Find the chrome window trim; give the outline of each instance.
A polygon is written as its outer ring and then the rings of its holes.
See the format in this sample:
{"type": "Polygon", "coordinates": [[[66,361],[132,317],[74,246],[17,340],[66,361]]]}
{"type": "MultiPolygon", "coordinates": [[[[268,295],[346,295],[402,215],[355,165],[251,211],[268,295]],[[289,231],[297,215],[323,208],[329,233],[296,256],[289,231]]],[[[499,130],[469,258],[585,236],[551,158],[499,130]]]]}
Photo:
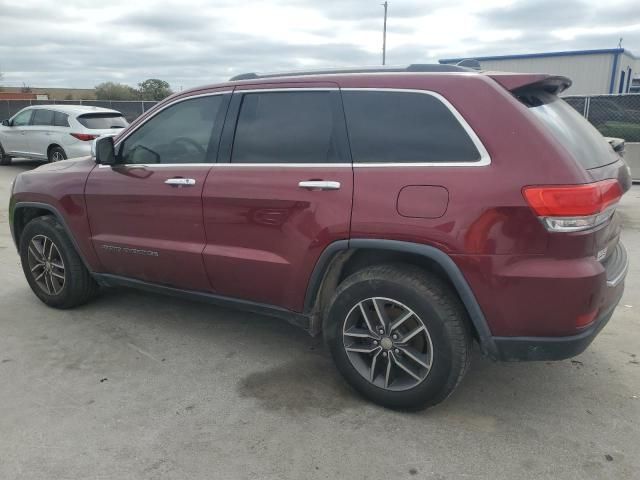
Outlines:
{"type": "Polygon", "coordinates": [[[336,162],[338,163],[228,163],[219,163],[213,164],[214,166],[227,167],[267,167],[290,168],[330,168],[334,167],[343,168],[351,168],[353,163],[336,162]]]}
{"type": "Polygon", "coordinates": [[[242,89],[242,86],[238,86],[234,89],[233,94],[236,95],[247,93],[279,92],[304,91],[308,92],[311,91],[318,91],[320,92],[325,91],[329,92],[334,91],[338,91],[341,89],[338,87],[295,87],[273,88],[268,88],[260,89],[256,88],[246,89],[242,89]]]}
{"type": "Polygon", "coordinates": [[[107,165],[99,164],[97,168],[121,168],[125,167],[130,168],[151,168],[155,167],[159,168],[180,167],[205,167],[209,168],[215,165],[215,163],[168,163],[164,164],[125,164],[107,165]]]}
{"type": "MultiPolygon", "coordinates": [[[[196,98],[216,95],[273,92],[306,91],[374,91],[424,94],[433,96],[443,103],[447,107],[469,136],[480,154],[480,159],[474,162],[404,162],[382,163],[371,162],[351,163],[201,163],[147,164],[122,164],[119,166],[142,167],[148,168],[157,167],[163,168],[172,167],[216,166],[245,168],[250,167],[305,168],[328,168],[333,167],[344,168],[348,167],[359,168],[421,167],[483,167],[491,164],[491,157],[477,134],[455,107],[441,94],[429,90],[374,87],[350,87],[346,88],[332,87],[308,87],[260,88],[242,89],[240,85],[231,89],[219,92],[212,92],[180,98],[165,105],[136,127],[115,143],[117,149],[123,141],[163,110],[178,103],[196,98]]],[[[99,165],[99,168],[112,168],[112,165],[99,165]]],[[[458,72],[466,75],[466,72],[458,72]]]]}
{"type": "Polygon", "coordinates": [[[105,165],[98,165],[99,168],[116,168],[120,167],[139,168],[148,168],[157,167],[161,168],[174,167],[220,167],[224,168],[235,167],[267,167],[290,168],[300,168],[304,167],[311,168],[329,168],[333,167],[344,168],[352,168],[352,163],[241,163],[228,163],[183,163],[149,164],[133,164],[105,165]]]}
{"type": "Polygon", "coordinates": [[[413,89],[387,88],[374,88],[355,87],[351,88],[342,88],[341,91],[372,91],[425,94],[434,97],[447,107],[465,131],[480,154],[480,160],[469,162],[399,162],[387,163],[365,162],[353,163],[354,168],[389,167],[477,167],[487,166],[491,164],[491,158],[485,147],[476,133],[464,118],[458,111],[445,97],[438,93],[429,90],[413,89]]]}

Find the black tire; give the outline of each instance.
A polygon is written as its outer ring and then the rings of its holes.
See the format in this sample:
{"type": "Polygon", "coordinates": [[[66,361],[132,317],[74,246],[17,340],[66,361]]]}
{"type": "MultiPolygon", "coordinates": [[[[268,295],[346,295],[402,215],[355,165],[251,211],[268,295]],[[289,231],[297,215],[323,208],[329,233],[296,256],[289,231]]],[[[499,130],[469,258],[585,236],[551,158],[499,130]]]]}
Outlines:
{"type": "MultiPolygon", "coordinates": [[[[458,297],[451,287],[437,276],[410,265],[394,264],[368,267],[351,275],[340,284],[336,291],[326,317],[324,334],[337,367],[348,383],[366,398],[385,407],[404,410],[415,410],[435,405],[446,399],[461,381],[470,363],[471,335],[467,313],[458,297]],[[411,331],[400,332],[400,328],[407,328],[413,331],[421,329],[404,324],[385,334],[387,338],[384,351],[382,336],[376,344],[372,338],[364,339],[365,343],[378,345],[378,352],[385,355],[382,361],[391,362],[397,377],[387,385],[374,384],[362,371],[362,366],[358,365],[359,371],[352,361],[354,353],[347,353],[347,343],[352,341],[352,336],[343,336],[343,330],[354,314],[360,316],[360,326],[364,325],[362,314],[355,311],[361,301],[370,302],[372,297],[384,297],[377,299],[384,308],[400,308],[384,301],[397,302],[415,315],[410,317],[416,326],[422,324],[425,328],[425,351],[432,350],[429,359],[430,369],[421,367],[406,355],[406,349],[402,349],[402,340],[409,337],[411,331]],[[425,377],[421,380],[411,378],[396,365],[396,359],[415,372],[421,371],[425,377]],[[393,390],[394,383],[416,384],[400,390],[393,390]],[[391,332],[399,332],[394,338],[394,347],[389,347],[391,332]],[[395,349],[396,341],[400,349],[395,349]]],[[[373,362],[373,377],[380,382],[389,381],[386,365],[373,362]],[[377,371],[381,368],[386,377],[382,379],[377,371]]],[[[365,367],[374,354],[357,352],[365,367]]],[[[398,322],[391,318],[387,325],[393,325],[398,322]]],[[[373,322],[379,317],[375,316],[368,324],[373,322]]],[[[348,332],[356,331],[349,327],[348,332]]]]}
{"type": "MultiPolygon", "coordinates": [[[[20,238],[20,252],[22,267],[26,278],[31,288],[35,294],[42,302],[51,307],[62,309],[72,308],[83,304],[95,296],[98,290],[98,286],[86,268],[61,224],[52,216],[42,216],[31,220],[24,229],[20,238]],[[54,274],[46,275],[50,279],[48,283],[44,282],[47,288],[43,287],[43,280],[35,278],[46,269],[40,268],[33,269],[38,257],[34,252],[40,253],[36,246],[40,244],[42,238],[49,239],[55,248],[48,248],[49,254],[49,271],[60,267],[51,267],[52,263],[63,264],[62,274],[65,280],[61,281],[54,274]],[[52,281],[57,282],[54,287],[52,281]],[[60,291],[55,291],[58,286],[60,291]]],[[[54,271],[60,276],[60,269],[54,271]]],[[[40,258],[46,260],[46,255],[40,258]]]]}
{"type": "Polygon", "coordinates": [[[55,147],[50,148],[48,152],[48,161],[51,163],[62,160],[67,159],[67,156],[63,148],[58,146],[53,146],[55,147]]]}
{"type": "Polygon", "coordinates": [[[9,165],[12,163],[12,159],[10,156],[6,155],[2,147],[2,145],[0,145],[0,165],[9,165]]]}

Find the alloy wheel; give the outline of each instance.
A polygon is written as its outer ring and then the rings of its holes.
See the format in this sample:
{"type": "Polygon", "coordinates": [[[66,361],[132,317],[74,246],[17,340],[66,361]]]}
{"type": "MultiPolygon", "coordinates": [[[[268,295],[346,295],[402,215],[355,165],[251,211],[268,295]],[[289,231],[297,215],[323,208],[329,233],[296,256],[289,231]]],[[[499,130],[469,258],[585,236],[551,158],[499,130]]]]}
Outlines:
{"type": "Polygon", "coordinates": [[[42,291],[48,295],[54,296],[60,294],[65,284],[65,269],[64,262],[58,248],[50,238],[44,235],[36,235],[31,239],[28,249],[28,262],[31,273],[35,282],[42,291]]]}
{"type": "Polygon", "coordinates": [[[59,151],[58,152],[57,150],[53,152],[52,157],[53,162],[56,162],[61,161],[65,159],[63,154],[59,151]]]}
{"type": "Polygon", "coordinates": [[[411,309],[397,300],[381,297],[371,297],[357,303],[348,313],[343,325],[343,344],[350,362],[359,374],[371,383],[386,390],[401,391],[413,388],[425,380],[431,370],[433,361],[433,345],[429,332],[421,318],[411,309]]]}

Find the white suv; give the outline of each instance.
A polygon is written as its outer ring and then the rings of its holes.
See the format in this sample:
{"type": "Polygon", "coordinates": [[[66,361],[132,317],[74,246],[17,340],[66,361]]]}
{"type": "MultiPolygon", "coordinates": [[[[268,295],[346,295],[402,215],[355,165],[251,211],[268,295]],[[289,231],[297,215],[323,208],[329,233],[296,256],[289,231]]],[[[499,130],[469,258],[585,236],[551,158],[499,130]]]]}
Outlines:
{"type": "Polygon", "coordinates": [[[46,160],[50,162],[90,155],[92,141],[100,135],[116,133],[128,125],[122,114],[116,110],[80,105],[57,105],[47,105],[31,106],[23,109],[14,115],[11,119],[3,121],[0,127],[0,164],[5,165],[10,164],[12,157],[21,157],[46,160]]]}

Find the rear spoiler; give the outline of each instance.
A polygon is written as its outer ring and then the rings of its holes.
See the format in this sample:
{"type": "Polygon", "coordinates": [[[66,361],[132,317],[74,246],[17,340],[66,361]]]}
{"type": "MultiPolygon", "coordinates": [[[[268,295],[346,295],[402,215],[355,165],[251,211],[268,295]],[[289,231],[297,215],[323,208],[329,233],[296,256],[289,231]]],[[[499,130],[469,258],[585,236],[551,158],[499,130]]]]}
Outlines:
{"type": "Polygon", "coordinates": [[[483,72],[506,89],[514,93],[522,93],[528,90],[543,90],[549,93],[557,95],[569,88],[572,84],[571,80],[567,77],[547,74],[527,74],[503,72],[483,72]]]}

